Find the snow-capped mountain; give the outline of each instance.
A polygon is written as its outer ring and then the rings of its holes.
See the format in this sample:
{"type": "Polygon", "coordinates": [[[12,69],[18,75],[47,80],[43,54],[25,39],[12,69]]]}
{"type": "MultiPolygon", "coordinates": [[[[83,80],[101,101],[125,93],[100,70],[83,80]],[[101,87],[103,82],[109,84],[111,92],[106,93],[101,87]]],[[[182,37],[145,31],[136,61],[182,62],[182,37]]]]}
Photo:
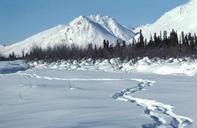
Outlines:
{"type": "Polygon", "coordinates": [[[141,27],[139,27],[134,30],[135,32],[139,32],[140,29],[142,29],[142,31],[145,37],[148,38],[155,33],[155,32],[159,34],[161,32],[159,31],[164,31],[164,30],[169,32],[170,31],[173,29],[175,29],[179,34],[183,31],[186,33],[190,32],[192,33],[196,33],[197,31],[197,21],[196,23],[197,17],[197,0],[190,0],[190,1],[183,5],[177,7],[173,9],[166,13],[158,19],[155,23],[146,25],[141,27]]]}
{"type": "Polygon", "coordinates": [[[4,47],[0,52],[4,55],[7,55],[13,52],[17,55],[21,55],[23,50],[27,54],[33,46],[37,46],[39,47],[46,48],[50,46],[52,47],[56,45],[63,44],[72,45],[70,44],[75,44],[76,46],[83,47],[87,46],[90,43],[98,45],[102,45],[103,39],[108,40],[112,43],[116,43],[117,39],[124,40],[128,40],[134,36],[134,34],[131,30],[124,26],[120,24],[114,19],[108,16],[94,15],[90,15],[92,16],[80,16],[72,21],[67,25],[59,25],[55,27],[37,34],[26,39],[20,42],[18,42],[9,46],[4,47]]]}

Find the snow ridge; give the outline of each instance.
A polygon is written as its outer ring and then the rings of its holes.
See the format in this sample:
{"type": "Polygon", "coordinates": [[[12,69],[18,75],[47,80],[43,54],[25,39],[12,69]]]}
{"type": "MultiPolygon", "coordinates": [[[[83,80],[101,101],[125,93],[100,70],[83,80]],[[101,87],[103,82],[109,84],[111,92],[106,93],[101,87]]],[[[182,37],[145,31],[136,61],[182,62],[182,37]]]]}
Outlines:
{"type": "Polygon", "coordinates": [[[175,114],[173,111],[173,106],[166,104],[165,104],[152,100],[145,99],[133,97],[132,94],[133,94],[139,91],[142,91],[147,88],[151,86],[156,82],[147,80],[136,79],[136,80],[138,83],[136,87],[126,89],[116,93],[113,95],[113,99],[120,100],[122,101],[135,103],[140,106],[144,108],[144,113],[150,116],[154,122],[155,123],[145,124],[141,126],[144,128],[166,128],[170,127],[175,128],[183,128],[187,126],[192,124],[193,120],[187,117],[175,114]]]}

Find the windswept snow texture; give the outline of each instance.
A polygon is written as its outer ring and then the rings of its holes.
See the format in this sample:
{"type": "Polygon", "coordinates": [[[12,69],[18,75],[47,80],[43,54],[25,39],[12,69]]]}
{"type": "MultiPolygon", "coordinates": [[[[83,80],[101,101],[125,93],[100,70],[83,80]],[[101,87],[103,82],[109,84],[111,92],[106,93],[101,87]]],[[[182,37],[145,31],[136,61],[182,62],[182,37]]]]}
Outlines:
{"type": "Polygon", "coordinates": [[[174,113],[172,109],[173,109],[173,106],[166,104],[161,103],[153,100],[144,99],[140,98],[136,98],[131,95],[139,91],[141,91],[149,87],[154,83],[156,82],[147,80],[142,80],[136,79],[138,80],[135,80],[139,82],[137,86],[135,87],[126,89],[114,94],[113,97],[115,99],[123,101],[127,101],[134,102],[138,105],[144,107],[144,112],[150,116],[154,121],[154,123],[146,124],[142,125],[143,128],[160,128],[158,127],[166,128],[171,126],[173,128],[183,128],[187,126],[192,124],[193,120],[187,117],[181,116],[174,113]]]}
{"type": "Polygon", "coordinates": [[[153,59],[144,58],[140,60],[138,60],[134,65],[133,60],[122,62],[121,63],[120,59],[116,58],[117,59],[105,60],[97,60],[95,63],[94,61],[90,59],[79,61],[71,61],[71,60],[59,62],[60,63],[51,63],[51,64],[39,62],[30,63],[30,65],[34,66],[36,68],[46,68],[59,70],[63,69],[72,70],[88,70],[97,71],[116,72],[132,72],[147,73],[151,73],[165,75],[185,75],[192,76],[196,74],[197,72],[197,60],[189,59],[191,58],[179,59],[167,59],[169,60],[153,59]]]}
{"type": "Polygon", "coordinates": [[[87,47],[87,45],[91,43],[94,45],[101,46],[103,42],[103,39],[108,40],[112,43],[116,43],[118,39],[119,40],[128,40],[134,37],[134,32],[120,24],[114,19],[108,16],[96,15],[92,15],[90,16],[80,16],[75,19],[68,24],[66,25],[59,25],[55,27],[32,36],[24,40],[3,48],[0,51],[4,56],[8,55],[13,52],[17,55],[21,55],[23,50],[25,53],[29,53],[30,49],[35,46],[41,47],[43,48],[52,47],[57,45],[66,44],[69,46],[73,44],[80,47],[87,47]]]}
{"type": "Polygon", "coordinates": [[[186,33],[197,33],[197,24],[195,19],[197,19],[197,0],[189,0],[186,4],[179,6],[167,12],[156,21],[155,23],[146,25],[141,27],[139,27],[134,30],[135,32],[139,32],[140,29],[142,29],[143,34],[146,38],[150,39],[150,35],[152,35],[156,32],[158,34],[160,34],[161,31],[166,31],[170,32],[173,29],[175,29],[180,35],[183,30],[186,33]]]}

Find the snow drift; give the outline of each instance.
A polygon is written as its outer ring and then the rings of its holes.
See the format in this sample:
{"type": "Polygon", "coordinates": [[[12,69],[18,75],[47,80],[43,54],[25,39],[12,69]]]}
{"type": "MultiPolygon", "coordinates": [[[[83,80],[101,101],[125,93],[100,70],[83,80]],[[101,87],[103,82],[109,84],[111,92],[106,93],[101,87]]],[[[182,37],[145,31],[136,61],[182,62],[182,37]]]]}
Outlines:
{"type": "Polygon", "coordinates": [[[120,59],[116,58],[117,59],[103,60],[97,60],[95,63],[93,60],[89,59],[80,61],[72,60],[50,63],[50,64],[42,62],[36,62],[30,63],[30,65],[36,68],[59,69],[59,70],[63,69],[72,70],[96,70],[110,72],[134,72],[149,73],[153,73],[163,75],[185,75],[192,76],[196,74],[197,72],[197,60],[193,60],[188,58],[182,59],[170,59],[166,60],[156,59],[151,59],[145,58],[141,59],[134,63],[134,61],[133,60],[122,62],[120,59]]]}

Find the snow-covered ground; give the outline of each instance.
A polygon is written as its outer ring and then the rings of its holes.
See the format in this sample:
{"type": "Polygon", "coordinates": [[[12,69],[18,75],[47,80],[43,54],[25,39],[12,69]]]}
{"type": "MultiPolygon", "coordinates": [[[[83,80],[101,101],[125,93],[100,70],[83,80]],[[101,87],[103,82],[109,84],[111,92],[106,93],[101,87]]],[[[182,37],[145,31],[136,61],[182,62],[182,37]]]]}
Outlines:
{"type": "Polygon", "coordinates": [[[71,60],[52,63],[48,64],[49,63],[39,62],[30,63],[31,66],[38,68],[55,69],[60,70],[64,69],[71,70],[89,70],[96,71],[117,72],[134,72],[151,73],[165,75],[187,75],[192,76],[196,74],[197,72],[197,60],[188,58],[181,59],[172,59],[172,58],[167,60],[155,59],[144,58],[139,60],[136,62],[132,61],[134,60],[126,61],[122,62],[119,58],[114,58],[116,59],[106,60],[97,60],[95,63],[94,61],[90,59],[79,61],[73,61],[71,60]]]}
{"type": "MultiPolygon", "coordinates": [[[[30,68],[27,65],[17,61],[16,63],[22,67],[27,67],[22,71],[18,70],[18,72],[0,74],[0,128],[143,128],[184,128],[196,128],[197,126],[196,119],[197,121],[197,101],[195,98],[197,95],[197,88],[196,84],[197,78],[195,73],[188,75],[181,72],[181,75],[176,73],[163,75],[147,72],[146,73],[134,71],[127,72],[111,70],[111,72],[106,72],[107,69],[111,68],[101,63],[105,69],[105,70],[93,68],[87,69],[87,67],[82,70],[68,70],[63,64],[39,65],[34,64],[35,68],[30,68]],[[128,102],[121,102],[123,101],[130,101],[128,102]]],[[[174,59],[173,63],[162,62],[164,66],[172,68],[172,64],[181,70],[180,65],[178,65],[174,59]]],[[[1,69],[5,69],[5,67],[12,67],[15,62],[0,62],[0,65],[8,65],[6,66],[1,66],[1,69]]],[[[189,63],[195,64],[195,62],[189,62],[186,64],[190,65],[189,63]]],[[[156,66],[155,70],[160,66],[156,66]]]]}

